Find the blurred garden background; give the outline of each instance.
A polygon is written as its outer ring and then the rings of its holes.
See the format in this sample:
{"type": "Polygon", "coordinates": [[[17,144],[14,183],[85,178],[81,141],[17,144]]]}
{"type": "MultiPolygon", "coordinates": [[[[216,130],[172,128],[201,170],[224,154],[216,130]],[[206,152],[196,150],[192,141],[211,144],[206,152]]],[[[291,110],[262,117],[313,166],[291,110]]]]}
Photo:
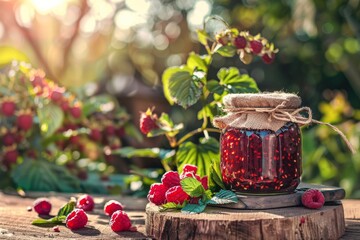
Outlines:
{"type": "MultiPolygon", "coordinates": [[[[5,120],[1,120],[2,162],[6,152],[17,151],[16,160],[18,166],[3,165],[0,175],[0,188],[47,191],[82,191],[102,193],[134,193],[145,196],[150,184],[160,177],[163,170],[159,159],[147,157],[128,158],[111,154],[111,151],[130,146],[138,148],[147,147],[168,147],[163,137],[146,138],[138,130],[140,112],[155,105],[155,112],[169,112],[176,123],[183,123],[190,130],[197,127],[197,111],[169,105],[163,94],[161,83],[162,72],[168,67],[183,64],[190,52],[205,53],[205,49],[196,40],[196,30],[203,28],[204,19],[210,15],[219,15],[233,27],[266,37],[280,50],[273,64],[265,65],[259,58],[249,65],[245,65],[236,57],[226,59],[215,55],[211,66],[214,70],[224,66],[235,66],[255,79],[261,91],[285,91],[298,93],[302,98],[304,106],[310,106],[314,113],[314,118],[338,126],[358,150],[360,142],[360,0],[287,0],[277,1],[255,0],[42,0],[0,0],[0,66],[4,75],[29,74],[31,67],[12,63],[13,59],[31,63],[32,67],[44,70],[47,78],[53,81],[51,89],[59,89],[72,108],[82,106],[81,121],[74,112],[40,113],[48,117],[63,120],[56,127],[47,122],[46,128],[54,128],[53,136],[38,149],[44,152],[41,156],[28,154],[28,149],[37,149],[29,143],[4,144],[4,136],[15,131],[6,126],[5,120]],[[45,158],[46,164],[23,166],[28,159],[45,158]],[[50,144],[55,138],[62,140],[62,146],[50,144]],[[68,138],[62,139],[56,135],[60,132],[68,138]],[[44,171],[52,177],[39,177],[44,171]],[[98,137],[90,135],[99,129],[98,137]],[[59,175],[65,179],[59,184],[59,175]],[[83,133],[93,137],[83,137],[83,133]],[[131,172],[131,177],[123,177],[131,172]]],[[[311,126],[303,129],[303,181],[340,186],[346,189],[347,197],[360,198],[360,156],[358,152],[352,155],[339,136],[326,126],[311,126]]],[[[8,94],[9,82],[7,77],[0,77],[2,103],[8,94]]],[[[44,77],[42,72],[32,72],[32,78],[44,77]]],[[[15,100],[22,102],[26,96],[19,94],[15,100]]]]}

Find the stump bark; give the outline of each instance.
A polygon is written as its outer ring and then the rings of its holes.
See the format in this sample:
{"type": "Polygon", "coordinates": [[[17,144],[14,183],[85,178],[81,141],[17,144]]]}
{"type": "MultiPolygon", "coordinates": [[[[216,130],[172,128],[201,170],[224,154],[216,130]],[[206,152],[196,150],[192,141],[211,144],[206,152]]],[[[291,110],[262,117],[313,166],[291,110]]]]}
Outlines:
{"type": "Polygon", "coordinates": [[[295,239],[338,239],[344,234],[345,228],[344,212],[342,204],[328,206],[324,206],[318,210],[313,210],[302,207],[293,207],[263,210],[247,210],[231,209],[212,207],[207,207],[204,213],[198,214],[184,214],[178,211],[166,212],[160,212],[159,207],[149,203],[146,209],[146,234],[157,239],[262,239],[284,239],[288,240],[295,239]]]}

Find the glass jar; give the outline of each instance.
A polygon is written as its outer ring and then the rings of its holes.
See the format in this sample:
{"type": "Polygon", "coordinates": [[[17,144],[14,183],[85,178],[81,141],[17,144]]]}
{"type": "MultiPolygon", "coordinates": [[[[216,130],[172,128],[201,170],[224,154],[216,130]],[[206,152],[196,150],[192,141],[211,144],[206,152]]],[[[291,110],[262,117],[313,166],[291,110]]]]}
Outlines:
{"type": "Polygon", "coordinates": [[[294,191],[300,182],[300,177],[302,172],[301,145],[301,133],[298,124],[292,122],[288,122],[276,131],[268,130],[256,130],[252,129],[228,127],[223,129],[221,136],[221,169],[223,181],[227,188],[239,193],[256,194],[274,194],[289,193],[294,191]]]}

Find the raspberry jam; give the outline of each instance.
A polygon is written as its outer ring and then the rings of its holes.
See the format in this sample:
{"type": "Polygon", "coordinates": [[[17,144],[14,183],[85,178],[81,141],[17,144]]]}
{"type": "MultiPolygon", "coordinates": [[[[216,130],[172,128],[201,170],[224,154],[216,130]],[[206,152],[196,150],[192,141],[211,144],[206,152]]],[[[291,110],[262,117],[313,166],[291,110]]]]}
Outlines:
{"type": "Polygon", "coordinates": [[[221,136],[221,169],[223,181],[227,188],[239,193],[258,194],[273,194],[290,193],[294,191],[300,182],[300,177],[302,172],[301,145],[301,134],[298,125],[292,122],[288,122],[276,132],[269,130],[253,130],[234,128],[225,128],[221,136]]]}

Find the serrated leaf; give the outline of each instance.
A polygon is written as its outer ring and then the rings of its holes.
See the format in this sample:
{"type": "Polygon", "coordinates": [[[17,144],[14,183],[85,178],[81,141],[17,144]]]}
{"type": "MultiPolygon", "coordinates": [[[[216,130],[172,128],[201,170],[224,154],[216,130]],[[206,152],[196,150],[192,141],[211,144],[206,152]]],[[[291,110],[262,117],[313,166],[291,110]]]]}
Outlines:
{"type": "Polygon", "coordinates": [[[210,80],[206,83],[206,87],[210,92],[215,93],[221,95],[224,91],[224,86],[220,85],[218,81],[214,80],[210,80]]]}
{"type": "Polygon", "coordinates": [[[173,202],[170,202],[166,203],[162,205],[161,204],[160,211],[165,211],[171,209],[179,209],[183,208],[186,204],[186,202],[185,202],[182,204],[177,204],[173,202]]]}
{"type": "Polygon", "coordinates": [[[201,205],[199,204],[189,204],[185,205],[182,209],[181,212],[187,214],[196,214],[200,213],[204,211],[206,207],[206,204],[201,205]]]}
{"type": "Polygon", "coordinates": [[[45,138],[52,136],[58,129],[62,124],[64,118],[64,114],[60,107],[54,104],[50,103],[46,105],[45,105],[37,110],[38,114],[39,123],[41,131],[45,138]]]}
{"type": "Polygon", "coordinates": [[[171,106],[172,104],[173,106],[174,102],[170,94],[169,85],[170,77],[177,72],[182,71],[183,68],[181,67],[169,67],[163,72],[162,79],[163,89],[164,95],[168,102],[169,102],[171,106]]]}
{"type": "Polygon", "coordinates": [[[48,219],[41,219],[41,218],[33,220],[31,224],[33,225],[42,226],[50,226],[58,224],[62,224],[63,222],[66,218],[66,216],[56,217],[58,216],[48,219]]]}
{"type": "Polygon", "coordinates": [[[212,162],[209,175],[209,187],[213,192],[218,191],[221,189],[225,189],[224,182],[223,184],[222,178],[220,166],[220,159],[216,159],[212,162]]]}
{"type": "Polygon", "coordinates": [[[208,44],[207,41],[208,35],[205,30],[197,30],[197,34],[199,42],[203,45],[206,46],[208,44]]]}
{"type": "Polygon", "coordinates": [[[222,46],[217,49],[216,52],[217,53],[224,57],[233,57],[236,53],[237,49],[233,46],[229,45],[230,46],[226,45],[228,46],[222,46]]]}
{"type": "Polygon", "coordinates": [[[96,112],[108,112],[114,109],[116,105],[116,101],[112,96],[104,94],[105,95],[100,95],[94,96],[90,98],[83,102],[83,106],[82,109],[84,116],[88,116],[96,112]]]}
{"type": "Polygon", "coordinates": [[[217,75],[220,81],[221,85],[225,86],[225,92],[220,96],[223,96],[229,93],[254,93],[259,92],[258,86],[257,85],[254,79],[252,79],[249,75],[245,74],[240,74],[239,70],[236,68],[233,67],[229,68],[222,68],[219,70],[217,75]]]}
{"type": "Polygon", "coordinates": [[[205,72],[207,72],[208,68],[207,63],[202,57],[197,54],[196,54],[193,52],[191,52],[187,60],[187,67],[192,70],[196,70],[195,69],[205,72]]]}
{"type": "Polygon", "coordinates": [[[175,125],[171,119],[170,118],[168,114],[164,113],[162,113],[162,115],[158,118],[159,128],[157,129],[151,130],[147,135],[147,137],[152,137],[161,135],[166,134],[171,137],[172,137],[176,136],[183,127],[183,123],[175,125]]]}
{"type": "Polygon", "coordinates": [[[71,198],[70,201],[60,208],[58,212],[57,217],[60,217],[65,216],[65,217],[75,209],[76,204],[76,200],[73,198],[71,198]]]}
{"type": "Polygon", "coordinates": [[[211,137],[207,139],[201,139],[199,144],[195,144],[189,141],[184,143],[180,145],[176,155],[177,169],[183,169],[184,164],[188,164],[197,165],[198,169],[197,173],[201,176],[209,175],[211,162],[215,159],[219,157],[219,141],[211,137]]]}
{"type": "Polygon", "coordinates": [[[223,190],[222,188],[222,190],[214,195],[207,203],[212,204],[222,204],[237,203],[238,201],[238,199],[237,195],[233,192],[229,190],[223,190]]]}
{"type": "Polygon", "coordinates": [[[188,108],[190,106],[194,105],[199,99],[202,93],[202,88],[203,86],[201,82],[194,79],[193,75],[188,71],[182,70],[184,71],[179,71],[170,76],[169,83],[169,92],[171,97],[174,102],[178,104],[184,108],[188,108]]]}
{"type": "Polygon", "coordinates": [[[183,190],[185,192],[191,197],[198,197],[203,196],[201,195],[205,193],[205,190],[201,183],[197,179],[190,177],[188,177],[181,180],[180,183],[183,190]]]}

